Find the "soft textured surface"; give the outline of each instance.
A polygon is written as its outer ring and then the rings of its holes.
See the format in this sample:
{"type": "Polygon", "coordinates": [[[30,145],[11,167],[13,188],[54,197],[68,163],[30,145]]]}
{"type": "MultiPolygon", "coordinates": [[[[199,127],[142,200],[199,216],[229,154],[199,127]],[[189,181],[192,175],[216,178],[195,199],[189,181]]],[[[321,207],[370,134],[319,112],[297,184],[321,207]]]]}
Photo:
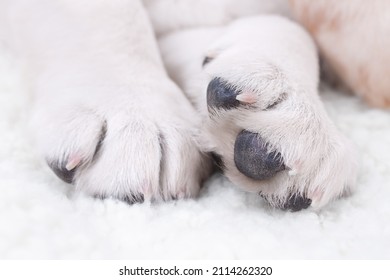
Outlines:
{"type": "Polygon", "coordinates": [[[206,185],[197,200],[179,201],[156,205],[130,205],[112,200],[101,201],[73,193],[72,187],[60,182],[34,153],[28,135],[27,126],[29,102],[21,81],[19,71],[4,52],[0,52],[0,246],[0,258],[127,258],[132,259],[169,258],[191,259],[300,258],[390,258],[390,112],[369,108],[354,97],[323,89],[323,97],[328,111],[341,130],[355,142],[360,156],[360,169],[357,190],[352,196],[335,202],[318,212],[310,210],[294,213],[284,212],[269,208],[261,198],[241,192],[220,175],[215,175],[206,185]]]}

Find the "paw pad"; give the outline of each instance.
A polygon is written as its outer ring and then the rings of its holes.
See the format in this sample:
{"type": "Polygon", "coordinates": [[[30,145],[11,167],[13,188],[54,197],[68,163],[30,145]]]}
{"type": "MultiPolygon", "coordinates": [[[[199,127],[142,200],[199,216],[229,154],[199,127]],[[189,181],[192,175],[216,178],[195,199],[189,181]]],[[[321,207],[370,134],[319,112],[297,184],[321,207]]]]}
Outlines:
{"type": "Polygon", "coordinates": [[[234,150],[234,161],[236,166],[239,171],[248,177],[257,180],[265,180],[275,176],[279,172],[285,169],[285,167],[280,153],[276,152],[269,152],[268,143],[257,134],[244,130],[236,138],[234,150]]]}
{"type": "Polygon", "coordinates": [[[299,211],[305,209],[307,209],[311,204],[312,200],[304,196],[297,194],[292,194],[281,208],[284,210],[289,210],[293,212],[299,211]]]}
{"type": "Polygon", "coordinates": [[[61,162],[49,161],[47,162],[52,171],[62,180],[67,183],[72,184],[74,180],[74,177],[77,169],[78,168],[74,167],[71,169],[70,170],[68,162],[61,162]]]}
{"type": "Polygon", "coordinates": [[[209,84],[207,90],[207,103],[209,108],[222,109],[229,109],[234,108],[239,106],[240,104],[239,100],[236,99],[238,93],[236,89],[220,78],[214,78],[209,84]]]}

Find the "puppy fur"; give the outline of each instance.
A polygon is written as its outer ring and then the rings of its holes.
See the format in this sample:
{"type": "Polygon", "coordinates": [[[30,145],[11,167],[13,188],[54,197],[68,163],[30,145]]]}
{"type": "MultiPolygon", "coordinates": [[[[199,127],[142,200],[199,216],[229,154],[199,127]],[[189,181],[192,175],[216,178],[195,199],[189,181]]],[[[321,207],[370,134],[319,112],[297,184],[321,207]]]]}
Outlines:
{"type": "Polygon", "coordinates": [[[272,205],[283,208],[290,198],[299,195],[307,197],[313,207],[320,207],[352,189],[354,184],[356,166],[351,145],[337,130],[328,117],[318,96],[318,58],[313,41],[302,27],[285,18],[265,15],[271,12],[288,16],[287,1],[239,1],[222,0],[202,1],[145,0],[143,4],[135,0],[92,1],[82,0],[35,0],[4,0],[0,5],[1,17],[0,34],[25,63],[34,95],[33,131],[43,156],[58,175],[86,193],[100,197],[114,197],[132,202],[147,200],[165,200],[196,196],[203,181],[212,170],[208,151],[221,155],[227,177],[241,188],[263,195],[272,205]],[[270,151],[279,151],[287,168],[270,180],[256,181],[245,176],[237,170],[233,159],[235,139],[242,129],[257,133],[269,143],[270,151]],[[251,102],[230,110],[216,110],[210,114],[206,98],[207,85],[214,78],[222,78],[238,89],[247,93],[251,102]],[[159,38],[159,46],[165,65],[163,65],[147,12],[159,38]],[[202,68],[202,60],[208,62],[202,68]]]}
{"type": "Polygon", "coordinates": [[[190,30],[173,33],[160,39],[160,48],[168,71],[196,106],[202,117],[202,147],[221,155],[225,173],[232,182],[248,191],[259,193],[267,199],[272,205],[282,207],[293,193],[311,198],[313,207],[320,207],[354,187],[355,163],[352,146],[337,130],[328,117],[318,96],[318,58],[314,44],[306,32],[296,24],[280,16],[263,16],[240,19],[224,28],[190,30]],[[234,162],[234,141],[242,129],[257,133],[271,145],[273,150],[280,152],[287,169],[269,180],[260,181],[251,179],[239,172],[234,162]],[[215,77],[222,78],[238,90],[254,95],[254,101],[250,106],[246,105],[227,110],[208,111],[205,92],[208,84],[215,77]],[[211,61],[202,68],[201,62],[205,56],[211,57],[211,61]],[[281,102],[268,109],[276,100],[281,102]]]}

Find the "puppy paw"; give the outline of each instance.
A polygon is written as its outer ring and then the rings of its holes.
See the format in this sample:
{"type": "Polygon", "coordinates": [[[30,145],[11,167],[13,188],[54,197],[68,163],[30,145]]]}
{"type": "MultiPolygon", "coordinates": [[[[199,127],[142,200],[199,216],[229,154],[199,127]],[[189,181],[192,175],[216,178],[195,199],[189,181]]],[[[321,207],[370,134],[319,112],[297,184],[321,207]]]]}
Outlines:
{"type": "Polygon", "coordinates": [[[164,38],[159,43],[168,70],[172,76],[194,102],[203,119],[202,139],[201,143],[204,150],[214,152],[220,160],[220,165],[229,179],[238,186],[248,191],[260,194],[272,205],[286,210],[297,211],[311,206],[318,208],[349,191],[354,185],[356,167],[352,145],[341,135],[327,115],[318,94],[319,67],[315,44],[302,27],[284,18],[276,16],[260,16],[238,20],[224,28],[217,28],[206,31],[202,29],[178,33],[164,38]],[[178,48],[174,53],[172,48],[178,48]]]}
{"type": "Polygon", "coordinates": [[[91,98],[82,98],[82,91],[70,99],[61,97],[61,101],[45,101],[35,112],[35,132],[39,146],[49,166],[60,179],[74,185],[76,189],[98,198],[112,197],[130,202],[157,201],[195,197],[198,193],[200,185],[209,172],[208,158],[200,151],[194,139],[199,124],[194,110],[180,92],[171,82],[162,81],[159,88],[148,85],[123,89],[122,86],[118,91],[129,91],[124,94],[117,93],[111,98],[109,94],[91,96],[91,98]]]}
{"type": "Polygon", "coordinates": [[[318,60],[313,43],[309,37],[300,27],[289,21],[276,17],[263,17],[256,19],[242,20],[232,25],[218,41],[207,51],[203,69],[207,83],[206,95],[207,109],[204,126],[205,146],[221,156],[226,176],[235,184],[249,191],[259,193],[272,205],[286,210],[297,211],[311,206],[318,208],[350,191],[354,185],[356,164],[352,144],[341,135],[327,115],[318,94],[318,60]],[[271,32],[268,27],[274,26],[271,32]]]}
{"type": "Polygon", "coordinates": [[[209,147],[221,156],[226,176],[234,183],[249,191],[259,193],[272,205],[285,210],[296,211],[312,206],[319,207],[349,191],[353,185],[355,164],[351,145],[337,130],[327,116],[322,105],[315,92],[307,92],[304,86],[292,84],[287,75],[278,65],[264,63],[258,75],[253,76],[249,73],[238,79],[219,77],[212,78],[207,88],[208,116],[204,134],[209,147]]]}

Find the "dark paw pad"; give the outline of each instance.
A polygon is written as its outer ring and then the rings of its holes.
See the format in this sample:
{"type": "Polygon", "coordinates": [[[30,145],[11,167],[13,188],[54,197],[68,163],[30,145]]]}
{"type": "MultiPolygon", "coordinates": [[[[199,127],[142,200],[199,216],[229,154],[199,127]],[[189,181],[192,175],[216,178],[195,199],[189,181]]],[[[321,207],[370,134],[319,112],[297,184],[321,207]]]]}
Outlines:
{"type": "Polygon", "coordinates": [[[50,161],[47,161],[47,162],[49,166],[52,170],[59,178],[65,182],[70,184],[73,183],[73,182],[77,168],[71,169],[73,170],[68,170],[66,167],[66,163],[62,163],[50,161]]]}
{"type": "Polygon", "coordinates": [[[284,210],[289,210],[293,212],[299,211],[303,209],[307,209],[311,204],[312,200],[298,194],[292,194],[281,208],[284,210]]]}
{"type": "Polygon", "coordinates": [[[132,194],[130,195],[129,195],[121,199],[122,200],[127,203],[131,205],[137,203],[143,203],[144,201],[144,195],[142,194],[132,194]]]}
{"type": "Polygon", "coordinates": [[[285,169],[285,167],[280,153],[276,152],[269,152],[268,145],[266,141],[259,136],[261,135],[244,130],[236,138],[234,150],[234,161],[236,166],[239,171],[248,177],[257,180],[265,180],[275,176],[279,172],[285,169]]]}
{"type": "Polygon", "coordinates": [[[214,78],[209,84],[207,90],[207,101],[208,107],[220,109],[230,109],[239,106],[240,102],[236,98],[238,93],[236,89],[220,78],[214,78]]]}

